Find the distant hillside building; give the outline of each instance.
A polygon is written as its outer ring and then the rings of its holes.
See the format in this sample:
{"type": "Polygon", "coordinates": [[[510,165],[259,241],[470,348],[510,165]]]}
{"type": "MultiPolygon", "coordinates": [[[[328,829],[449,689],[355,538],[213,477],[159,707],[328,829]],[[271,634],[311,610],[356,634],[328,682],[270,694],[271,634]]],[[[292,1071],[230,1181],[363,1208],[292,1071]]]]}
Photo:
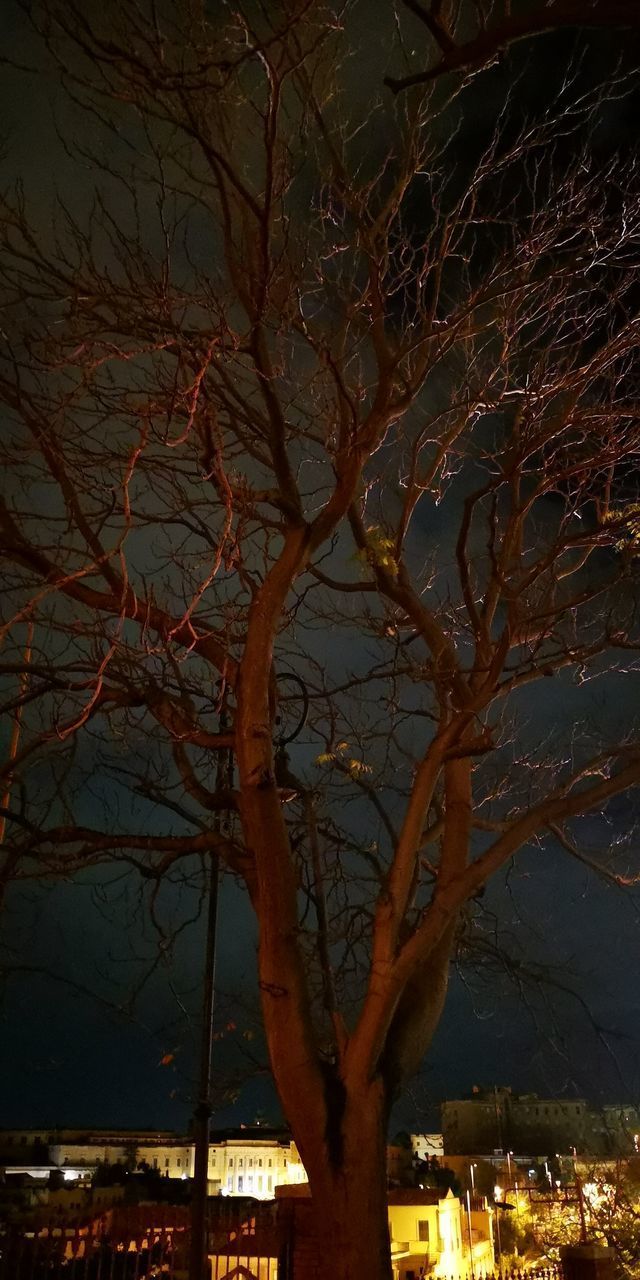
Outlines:
{"type": "MultiPolygon", "coordinates": [[[[38,1130],[0,1130],[0,1168],[23,1172],[33,1178],[52,1169],[59,1169],[67,1182],[90,1179],[100,1164],[122,1164],[133,1170],[145,1166],[166,1178],[187,1179],[193,1177],[194,1147],[190,1138],[166,1131],[38,1130]]],[[[260,1199],[272,1199],[277,1186],[295,1185],[306,1180],[306,1174],[295,1144],[287,1132],[256,1125],[212,1132],[210,1136],[208,1174],[210,1195],[251,1196],[260,1199]]]]}
{"type": "Polygon", "coordinates": [[[212,1132],[210,1136],[208,1173],[210,1194],[249,1196],[260,1199],[272,1199],[277,1186],[291,1186],[306,1182],[307,1176],[295,1144],[287,1132],[280,1130],[271,1130],[261,1125],[212,1132]]]}
{"type": "Polygon", "coordinates": [[[575,1151],[582,1153],[590,1147],[594,1129],[593,1116],[584,1099],[544,1099],[535,1094],[514,1094],[510,1088],[502,1087],[486,1090],[475,1087],[470,1097],[442,1103],[442,1125],[445,1156],[466,1154],[491,1155],[509,1151],[524,1152],[532,1156],[575,1151]]]}

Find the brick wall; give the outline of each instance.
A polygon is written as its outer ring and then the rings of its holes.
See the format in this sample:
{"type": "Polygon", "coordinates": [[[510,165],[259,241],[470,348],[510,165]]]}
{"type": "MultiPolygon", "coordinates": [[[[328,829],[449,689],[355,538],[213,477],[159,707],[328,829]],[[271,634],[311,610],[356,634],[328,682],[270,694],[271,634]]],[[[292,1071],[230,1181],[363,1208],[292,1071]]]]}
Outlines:
{"type": "Polygon", "coordinates": [[[611,1250],[598,1244],[583,1244],[585,1245],[567,1246],[561,1250],[565,1280],[614,1280],[615,1271],[614,1266],[614,1256],[611,1250]]]}
{"type": "Polygon", "coordinates": [[[310,1198],[305,1187],[305,1194],[301,1194],[302,1188],[298,1194],[277,1195],[278,1205],[278,1218],[283,1240],[287,1240],[284,1273],[284,1280],[327,1280],[322,1265],[322,1248],[314,1233],[310,1198]]]}

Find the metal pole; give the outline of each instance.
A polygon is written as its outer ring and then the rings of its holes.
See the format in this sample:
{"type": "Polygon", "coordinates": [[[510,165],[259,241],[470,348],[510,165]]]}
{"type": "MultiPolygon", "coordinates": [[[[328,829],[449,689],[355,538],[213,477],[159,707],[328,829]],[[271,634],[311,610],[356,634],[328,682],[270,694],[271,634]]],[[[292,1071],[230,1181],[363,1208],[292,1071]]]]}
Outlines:
{"type": "MultiPolygon", "coordinates": [[[[211,1098],[211,1066],[215,996],[215,975],[220,864],[218,851],[214,848],[210,860],[205,963],[203,990],[198,1098],[193,1117],[194,1147],[194,1164],[191,1209],[191,1231],[188,1280],[208,1280],[207,1228],[208,1171],[210,1124],[212,1111],[211,1098]]],[[[218,757],[216,786],[220,789],[225,780],[225,772],[230,783],[233,765],[231,753],[221,752],[218,757]]],[[[224,705],[219,716],[219,730],[224,731],[227,722],[224,705]]],[[[215,830],[220,831],[220,817],[216,812],[213,824],[215,830]]]]}
{"type": "Polygon", "coordinates": [[[217,917],[219,877],[219,854],[214,850],[211,859],[208,902],[205,967],[202,1010],[199,1086],[198,1099],[193,1118],[194,1144],[194,1169],[192,1193],[189,1280],[207,1280],[207,1216],[209,1129],[211,1114],[211,1062],[213,1035],[217,917]]]}
{"type": "Polygon", "coordinates": [[[470,1268],[471,1280],[475,1280],[473,1253],[473,1240],[471,1220],[471,1197],[470,1192],[468,1189],[466,1195],[469,1244],[470,1256],[470,1268]]]}
{"type": "Polygon", "coordinates": [[[580,1243],[584,1244],[588,1243],[588,1235],[585,1210],[584,1197],[582,1182],[578,1174],[576,1168],[575,1173],[575,1179],[578,1198],[581,1232],[581,1239],[580,1243]]]}
{"type": "Polygon", "coordinates": [[[496,1206],[495,1214],[496,1228],[498,1252],[498,1267],[500,1280],[502,1280],[503,1270],[502,1248],[501,1244],[500,1217],[499,1210],[496,1206]]]}

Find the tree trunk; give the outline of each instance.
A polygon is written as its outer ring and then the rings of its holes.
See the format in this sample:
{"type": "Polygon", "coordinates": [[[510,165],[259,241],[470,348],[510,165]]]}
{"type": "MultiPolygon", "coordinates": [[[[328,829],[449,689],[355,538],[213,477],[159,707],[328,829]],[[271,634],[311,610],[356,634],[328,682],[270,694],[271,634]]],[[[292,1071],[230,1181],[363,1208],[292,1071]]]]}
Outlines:
{"type": "Polygon", "coordinates": [[[391,1280],[391,1271],[387,1200],[386,1153],[388,1111],[382,1082],[376,1082],[346,1100],[339,1125],[329,1136],[326,1152],[328,1157],[327,1164],[317,1172],[310,1168],[312,1222],[320,1264],[319,1274],[331,1276],[332,1280],[352,1280],[359,1276],[366,1276],[368,1280],[391,1280]]]}

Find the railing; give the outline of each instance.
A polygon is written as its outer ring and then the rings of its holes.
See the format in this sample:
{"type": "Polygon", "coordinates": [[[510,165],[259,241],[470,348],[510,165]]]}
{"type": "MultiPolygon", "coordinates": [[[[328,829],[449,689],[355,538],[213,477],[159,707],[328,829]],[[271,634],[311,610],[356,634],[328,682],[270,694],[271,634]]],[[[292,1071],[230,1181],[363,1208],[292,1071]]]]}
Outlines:
{"type": "Polygon", "coordinates": [[[507,1268],[487,1270],[481,1267],[474,1267],[473,1273],[468,1269],[443,1278],[443,1280],[563,1280],[564,1274],[562,1267],[555,1264],[549,1264],[541,1267],[507,1268]]]}
{"type": "MultiPolygon", "coordinates": [[[[132,1209],[113,1210],[90,1223],[63,1225],[55,1221],[36,1221],[0,1230],[0,1280],[152,1280],[184,1280],[188,1262],[188,1209],[168,1206],[142,1206],[132,1209]]],[[[208,1221],[208,1251],[211,1258],[211,1278],[216,1280],[236,1268],[258,1274],[265,1280],[276,1280],[279,1259],[284,1256],[286,1241],[273,1204],[247,1204],[222,1200],[211,1203],[208,1221]]]]}
{"type": "Polygon", "coordinates": [[[58,1228],[55,1234],[30,1235],[25,1233],[14,1233],[0,1237],[0,1277],[4,1280],[145,1280],[152,1277],[164,1277],[168,1280],[177,1280],[186,1265],[186,1232],[176,1233],[169,1229],[149,1232],[145,1237],[116,1239],[100,1234],[58,1228]]]}
{"type": "MultiPolygon", "coordinates": [[[[115,1208],[91,1222],[68,1225],[40,1220],[0,1230],[0,1280],[184,1280],[187,1273],[189,1236],[187,1207],[147,1206],[136,1208],[115,1208]]],[[[208,1220],[208,1250],[211,1260],[211,1280],[219,1280],[231,1273],[259,1276],[261,1280],[295,1280],[291,1273],[292,1250],[287,1225],[278,1216],[278,1203],[241,1202],[222,1198],[210,1202],[208,1220]]],[[[444,1280],[563,1280],[562,1269],[552,1264],[536,1268],[486,1267],[476,1264],[448,1277],[444,1280]]]]}

